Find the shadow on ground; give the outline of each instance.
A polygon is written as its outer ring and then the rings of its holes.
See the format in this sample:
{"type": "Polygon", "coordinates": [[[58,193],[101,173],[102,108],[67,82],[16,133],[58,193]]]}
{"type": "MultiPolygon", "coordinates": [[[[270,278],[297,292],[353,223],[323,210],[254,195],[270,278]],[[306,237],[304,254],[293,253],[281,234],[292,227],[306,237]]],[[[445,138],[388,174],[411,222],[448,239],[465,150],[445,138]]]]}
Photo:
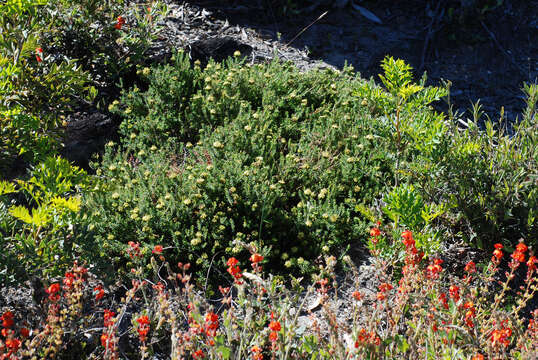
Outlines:
{"type": "MultiPolygon", "coordinates": [[[[466,111],[479,99],[486,113],[493,119],[497,119],[501,106],[505,108],[505,117],[512,122],[524,107],[524,96],[520,89],[524,82],[535,82],[538,77],[538,0],[504,0],[500,6],[482,15],[462,7],[459,1],[441,0],[437,1],[411,0],[403,2],[388,0],[354,1],[375,14],[383,23],[379,25],[354,11],[350,4],[341,9],[325,4],[310,11],[282,16],[274,1],[240,1],[195,0],[187,2],[210,10],[215,18],[227,20],[230,24],[253,29],[263,37],[281,42],[302,50],[307,49],[309,56],[340,68],[347,62],[365,77],[373,76],[377,79],[380,62],[386,54],[403,59],[415,68],[418,77],[426,70],[430,84],[439,84],[442,78],[452,81],[452,97],[455,110],[466,111]],[[326,11],[326,15],[317,20],[326,11]],[[454,10],[450,16],[451,6],[454,10]]],[[[333,0],[324,0],[332,4],[333,0]]]]}

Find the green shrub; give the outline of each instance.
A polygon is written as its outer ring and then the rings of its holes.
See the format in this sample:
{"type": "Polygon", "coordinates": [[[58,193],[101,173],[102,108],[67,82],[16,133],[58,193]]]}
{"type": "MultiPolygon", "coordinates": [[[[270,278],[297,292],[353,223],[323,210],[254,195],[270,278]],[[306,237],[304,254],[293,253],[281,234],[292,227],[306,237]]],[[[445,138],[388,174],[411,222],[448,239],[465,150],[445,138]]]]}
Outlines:
{"type": "Polygon", "coordinates": [[[448,219],[454,234],[461,236],[469,242],[480,247],[491,248],[493,243],[501,241],[514,244],[522,237],[529,244],[536,246],[538,237],[538,224],[536,220],[538,205],[537,189],[538,181],[538,135],[536,121],[536,105],[538,90],[537,85],[526,85],[524,90],[528,98],[528,105],[521,122],[514,124],[513,134],[507,134],[500,125],[488,120],[485,124],[485,131],[480,130],[478,124],[479,116],[476,114],[474,121],[467,121],[462,129],[454,123],[449,125],[449,129],[445,136],[441,138],[438,144],[439,152],[420,152],[410,168],[411,178],[418,183],[426,201],[433,201],[447,204],[451,209],[448,219]]]}
{"type": "Polygon", "coordinates": [[[0,3],[0,182],[0,244],[5,251],[0,256],[0,277],[2,281],[23,281],[34,275],[56,275],[62,272],[65,264],[71,262],[78,254],[79,249],[73,238],[77,225],[77,215],[81,201],[79,197],[72,196],[89,183],[85,173],[56,156],[61,143],[65,115],[83,103],[94,100],[98,92],[91,84],[100,87],[114,85],[130,72],[134,72],[136,64],[143,62],[146,51],[159,30],[156,24],[167,9],[159,2],[144,5],[121,1],[85,1],[9,0],[0,3]],[[2,180],[15,178],[21,174],[13,172],[14,164],[30,169],[29,176],[9,182],[2,180]]]}
{"type": "MultiPolygon", "coordinates": [[[[293,66],[275,61],[267,65],[246,66],[234,60],[221,64],[210,63],[206,69],[191,68],[185,54],[178,53],[174,64],[142,70],[147,75],[148,91],[142,92],[137,87],[122,96],[122,101],[111,106],[125,116],[121,126],[122,144],[109,147],[97,172],[102,180],[98,190],[86,197],[87,223],[103,256],[121,255],[128,241],[142,241],[147,255],[155,244],[162,245],[179,260],[194,262],[203,275],[212,264],[243,250],[240,243],[250,243],[260,250],[273,268],[307,272],[313,270],[317,256],[325,252],[342,254],[350,244],[364,240],[371,219],[364,213],[394,180],[392,128],[379,104],[383,101],[390,105],[391,96],[373,84],[360,79],[348,68],[339,73],[330,70],[301,73],[293,66]]],[[[422,106],[422,119],[428,120],[430,113],[422,106]]]]}
{"type": "Polygon", "coordinates": [[[47,18],[43,16],[45,1],[26,0],[22,1],[9,0],[0,4],[0,145],[0,169],[4,172],[16,157],[21,156],[27,161],[34,163],[41,161],[53,153],[58,144],[58,134],[54,132],[60,122],[59,116],[66,111],[84,94],[88,95],[92,92],[88,85],[88,74],[84,72],[72,61],[60,61],[54,59],[40,48],[40,36],[47,18]]]}
{"type": "Polygon", "coordinates": [[[163,27],[158,24],[167,11],[166,5],[162,1],[136,2],[128,0],[62,0],[49,3],[46,10],[51,16],[51,31],[44,31],[42,37],[47,48],[52,52],[59,53],[69,59],[77,59],[77,63],[92,75],[92,84],[101,90],[97,100],[100,105],[108,106],[111,97],[116,97],[121,87],[120,81],[132,84],[136,76],[136,65],[145,63],[147,59],[147,52],[163,27]]]}
{"type": "Polygon", "coordinates": [[[73,196],[82,188],[88,184],[88,179],[84,171],[70,165],[68,161],[59,157],[50,157],[32,169],[28,180],[18,180],[14,183],[0,180],[0,245],[3,251],[0,255],[0,283],[13,282],[21,282],[33,276],[53,276],[61,274],[64,269],[63,266],[72,262],[77,252],[77,247],[74,243],[74,226],[81,203],[80,196],[73,196]]]}

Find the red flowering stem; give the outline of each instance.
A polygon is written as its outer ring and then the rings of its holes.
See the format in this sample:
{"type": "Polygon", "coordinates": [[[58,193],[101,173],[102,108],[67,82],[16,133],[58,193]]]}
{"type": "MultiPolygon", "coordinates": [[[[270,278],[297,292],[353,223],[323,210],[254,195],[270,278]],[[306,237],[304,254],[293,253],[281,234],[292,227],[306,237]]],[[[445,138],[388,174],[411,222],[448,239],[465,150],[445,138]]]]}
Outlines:
{"type": "Polygon", "coordinates": [[[535,277],[533,277],[534,269],[528,269],[526,280],[525,278],[526,286],[525,291],[521,297],[518,306],[512,311],[511,315],[517,315],[525,306],[528,301],[533,298],[536,292],[538,287],[534,286],[533,287],[533,283],[538,282],[538,279],[535,277]]]}
{"type": "MultiPolygon", "coordinates": [[[[504,297],[504,295],[512,278],[514,277],[514,273],[517,267],[511,265],[511,269],[510,273],[507,273],[507,278],[503,285],[501,292],[495,296],[493,305],[488,313],[495,314],[497,309],[501,303],[501,301],[504,297]]],[[[491,318],[486,320],[483,327],[484,329],[491,328],[491,331],[484,331],[480,337],[481,342],[485,338],[489,338],[496,329],[492,329],[491,322],[495,319],[491,318]]],[[[492,272],[496,272],[496,267],[494,267],[492,272]]]]}
{"type": "MultiPolygon", "coordinates": [[[[315,287],[313,286],[309,286],[308,290],[295,314],[294,318],[291,324],[290,323],[290,327],[294,327],[298,320],[299,315],[304,307],[308,298],[310,298],[311,293],[314,291],[315,287]]],[[[284,359],[288,359],[288,354],[292,346],[292,345],[291,341],[285,348],[285,354],[284,359]]],[[[285,336],[288,336],[288,333],[285,332],[285,336]]],[[[287,344],[287,341],[283,343],[287,344]]]]}

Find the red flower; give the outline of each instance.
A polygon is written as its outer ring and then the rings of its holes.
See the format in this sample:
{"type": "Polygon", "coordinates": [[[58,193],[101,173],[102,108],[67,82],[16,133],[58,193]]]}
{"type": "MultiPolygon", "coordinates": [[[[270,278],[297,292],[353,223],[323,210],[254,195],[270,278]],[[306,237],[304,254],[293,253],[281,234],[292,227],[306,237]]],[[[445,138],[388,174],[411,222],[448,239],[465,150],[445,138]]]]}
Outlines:
{"type": "Polygon", "coordinates": [[[137,321],[139,325],[149,325],[150,323],[149,319],[147,315],[143,315],[137,319],[137,321]]]}
{"type": "Polygon", "coordinates": [[[0,319],[2,322],[2,326],[7,329],[7,328],[11,328],[14,324],[13,316],[14,318],[14,316],[12,312],[10,311],[6,311],[0,318],[0,319]]]}
{"type": "Polygon", "coordinates": [[[26,328],[21,328],[20,331],[21,336],[25,337],[25,338],[29,337],[30,333],[30,331],[26,328]]]}
{"type": "Polygon", "coordinates": [[[357,340],[355,343],[355,348],[358,348],[361,344],[366,342],[368,338],[368,335],[365,329],[363,328],[362,327],[359,331],[357,338],[357,340]]]}
{"type": "Polygon", "coordinates": [[[100,284],[93,289],[93,291],[95,295],[95,300],[99,300],[103,298],[105,294],[105,293],[102,286],[100,284]]]}
{"type": "Polygon", "coordinates": [[[516,250],[523,253],[527,251],[528,249],[528,248],[525,244],[521,242],[522,243],[518,243],[517,247],[516,245],[516,250]]]}
{"type": "Polygon", "coordinates": [[[440,276],[437,275],[444,269],[439,265],[443,263],[443,260],[437,258],[433,260],[433,264],[430,264],[427,268],[427,278],[432,279],[436,279],[440,276]]]}
{"type": "Polygon", "coordinates": [[[65,276],[63,280],[65,287],[70,288],[71,288],[74,283],[75,277],[75,275],[74,274],[70,272],[66,272],[65,276]]]}
{"type": "Polygon", "coordinates": [[[476,271],[476,265],[473,261],[469,261],[466,265],[465,267],[465,271],[471,273],[477,272],[476,271]]]}
{"type": "Polygon", "coordinates": [[[443,270],[441,266],[439,265],[434,264],[430,264],[427,268],[427,273],[426,277],[429,279],[438,279],[439,277],[439,273],[443,270]]]}
{"type": "Polygon", "coordinates": [[[358,291],[354,291],[352,294],[352,295],[355,300],[360,301],[362,298],[362,296],[360,292],[358,291]]]}
{"type": "Polygon", "coordinates": [[[208,312],[205,317],[206,325],[206,334],[209,336],[215,336],[217,330],[219,326],[219,319],[218,315],[213,312],[208,312]]]}
{"type": "Polygon", "coordinates": [[[404,245],[406,241],[414,240],[413,239],[413,233],[411,231],[407,230],[405,230],[402,234],[402,236],[404,240],[404,245]]]}
{"type": "Polygon", "coordinates": [[[144,343],[147,339],[147,335],[150,329],[149,323],[150,325],[150,323],[149,319],[147,315],[143,315],[136,320],[138,323],[138,327],[137,331],[139,335],[139,340],[144,343]]]}
{"type": "Polygon", "coordinates": [[[53,301],[57,301],[59,298],[60,297],[59,294],[57,294],[60,290],[60,285],[59,283],[55,283],[53,284],[52,284],[45,290],[48,295],[49,293],[49,300],[53,301]]]}
{"type": "Polygon", "coordinates": [[[205,358],[205,355],[201,349],[199,349],[192,354],[193,359],[200,359],[205,358]]]}
{"type": "Polygon", "coordinates": [[[228,259],[227,263],[228,267],[227,271],[236,279],[236,282],[239,282],[239,280],[242,276],[242,274],[240,268],[237,266],[236,265],[238,264],[238,260],[236,258],[232,257],[233,258],[228,259]]]}
{"type": "Polygon", "coordinates": [[[393,286],[391,284],[387,283],[383,283],[378,286],[380,292],[385,292],[393,289],[393,286]]]}
{"type": "Polygon", "coordinates": [[[102,346],[106,348],[107,348],[108,339],[108,335],[105,333],[103,333],[100,338],[102,346]]]}
{"type": "Polygon", "coordinates": [[[104,317],[104,325],[105,327],[109,327],[113,325],[114,323],[114,318],[115,314],[114,312],[107,309],[105,309],[103,319],[104,317]]]}
{"type": "Polygon", "coordinates": [[[230,257],[232,258],[229,258],[227,262],[227,266],[232,267],[236,266],[239,262],[235,257],[230,257]]]}
{"type": "Polygon", "coordinates": [[[439,297],[439,300],[442,305],[445,309],[448,309],[448,305],[446,297],[446,295],[445,293],[441,293],[439,297]]]}
{"type": "Polygon", "coordinates": [[[529,271],[536,270],[536,265],[538,262],[536,256],[530,256],[526,264],[527,264],[528,268],[529,271]]]}
{"type": "Polygon", "coordinates": [[[501,260],[503,256],[503,254],[502,250],[498,249],[495,249],[493,252],[494,257],[493,255],[492,261],[493,260],[501,260]]]}
{"type": "Polygon", "coordinates": [[[125,23],[125,19],[121,16],[120,15],[117,19],[117,22],[114,27],[118,30],[120,30],[125,23]]]}
{"type": "Polygon", "coordinates": [[[380,235],[381,233],[379,228],[375,227],[370,230],[370,234],[372,237],[376,237],[380,235]]]}
{"type": "Polygon", "coordinates": [[[240,268],[236,266],[237,267],[229,267],[228,270],[229,273],[236,278],[240,278],[241,276],[241,272],[240,268]]]}
{"type": "Polygon", "coordinates": [[[278,336],[277,332],[271,332],[269,335],[269,340],[272,342],[276,342],[278,340],[278,336]]]}
{"type": "Polygon", "coordinates": [[[525,257],[524,253],[516,250],[511,256],[513,259],[521,263],[525,261],[525,257]]]}
{"type": "Polygon", "coordinates": [[[464,304],[464,308],[468,310],[465,315],[464,321],[468,327],[473,328],[474,326],[474,322],[473,324],[472,318],[475,316],[476,310],[474,306],[473,302],[469,301],[464,304]]]}
{"type": "Polygon", "coordinates": [[[152,286],[153,288],[153,289],[157,290],[160,294],[163,293],[166,287],[166,285],[160,281],[158,283],[152,286]]]}
{"type": "Polygon", "coordinates": [[[60,289],[60,285],[57,283],[53,283],[55,284],[51,284],[46,290],[47,293],[52,294],[57,293],[60,289]]]}
{"type": "Polygon", "coordinates": [[[458,286],[454,285],[451,285],[449,289],[449,294],[452,299],[456,302],[460,299],[460,295],[459,292],[460,288],[458,286]]]}
{"type": "Polygon", "coordinates": [[[484,356],[482,354],[478,353],[474,356],[473,356],[472,360],[484,360],[484,356]]]}
{"type": "Polygon", "coordinates": [[[402,233],[403,242],[406,247],[413,246],[415,245],[415,242],[413,238],[412,232],[408,230],[407,230],[402,233]]]}
{"type": "Polygon", "coordinates": [[[494,245],[495,249],[502,250],[504,246],[502,244],[498,243],[497,243],[495,244],[494,245]]]}
{"type": "Polygon", "coordinates": [[[142,255],[140,247],[140,243],[131,241],[129,241],[128,244],[127,252],[131,258],[138,257],[142,257],[142,255]]]}
{"type": "Polygon", "coordinates": [[[270,330],[277,332],[281,330],[281,325],[279,321],[271,321],[269,325],[268,326],[270,330]]]}
{"type": "Polygon", "coordinates": [[[262,350],[257,344],[250,349],[252,353],[253,360],[263,360],[263,357],[262,350]]]}
{"type": "Polygon", "coordinates": [[[250,260],[253,264],[256,264],[264,260],[264,257],[259,254],[255,253],[256,254],[251,255],[250,260]]]}
{"type": "Polygon", "coordinates": [[[156,245],[152,251],[152,253],[159,255],[162,253],[163,249],[164,248],[160,245],[156,245]]]}
{"type": "Polygon", "coordinates": [[[493,346],[501,345],[507,346],[510,344],[510,340],[508,339],[511,335],[512,334],[512,330],[508,327],[504,327],[504,324],[503,327],[500,329],[493,330],[493,331],[490,338],[491,341],[493,346]]]}
{"type": "MultiPolygon", "coordinates": [[[[6,340],[5,341],[5,345],[10,351],[10,353],[15,353],[19,348],[21,344],[21,341],[18,339],[14,338],[10,338],[6,340]]],[[[8,359],[10,358],[9,356],[8,359]]]]}

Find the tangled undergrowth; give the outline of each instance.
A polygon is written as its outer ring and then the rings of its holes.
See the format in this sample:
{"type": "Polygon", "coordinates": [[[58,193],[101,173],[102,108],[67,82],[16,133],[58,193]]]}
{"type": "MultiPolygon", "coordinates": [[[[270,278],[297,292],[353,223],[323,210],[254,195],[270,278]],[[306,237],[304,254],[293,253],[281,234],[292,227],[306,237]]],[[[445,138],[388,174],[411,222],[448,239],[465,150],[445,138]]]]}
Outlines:
{"type": "MultiPolygon", "coordinates": [[[[76,263],[61,281],[48,285],[43,306],[47,313],[34,323],[28,324],[17,314],[7,309],[2,316],[2,338],[0,342],[0,359],[45,358],[72,358],[107,359],[166,357],[172,359],[391,359],[425,358],[430,359],[533,359],[538,343],[538,311],[534,310],[528,319],[522,317],[522,311],[538,289],[536,275],[537,259],[524,243],[518,243],[516,251],[507,260],[501,244],[496,244],[490,263],[480,266],[471,261],[465,265],[465,274],[460,278],[446,273],[439,258],[425,259],[417,249],[411,230],[401,233],[406,252],[404,266],[398,274],[391,272],[394,265],[379,257],[378,242],[385,235],[378,227],[370,230],[374,266],[378,271],[377,283],[378,291],[370,296],[355,288],[348,300],[352,312],[345,320],[335,315],[333,304],[338,286],[334,271],[337,260],[329,255],[315,282],[305,288],[296,282],[293,291],[263,270],[264,257],[251,247],[248,261],[228,258],[227,271],[233,282],[231,286],[219,286],[220,296],[209,300],[193,285],[188,264],[171,265],[166,260],[161,245],[153,249],[152,263],[156,272],[151,279],[143,277],[140,248],[137,243],[130,243],[126,251],[136,264],[131,270],[136,277],[117,303],[112,300],[114,294],[97,282],[84,267],[76,263]],[[509,284],[522,272],[527,274],[514,299],[509,297],[509,284]],[[317,296],[322,310],[314,313],[308,309],[306,300],[317,296]],[[504,275],[499,272],[501,263],[507,264],[509,269],[504,275]]],[[[347,265],[357,277],[357,270],[349,260],[347,265]]]]}

